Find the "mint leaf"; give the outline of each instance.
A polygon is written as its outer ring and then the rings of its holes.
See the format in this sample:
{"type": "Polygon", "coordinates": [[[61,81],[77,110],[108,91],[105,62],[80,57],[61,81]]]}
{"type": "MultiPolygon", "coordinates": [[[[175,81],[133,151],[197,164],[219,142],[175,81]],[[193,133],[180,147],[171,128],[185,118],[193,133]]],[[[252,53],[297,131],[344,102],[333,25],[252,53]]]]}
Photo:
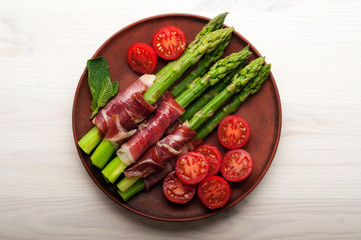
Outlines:
{"type": "Polygon", "coordinates": [[[91,108],[93,112],[92,111],[91,120],[95,116],[100,108],[106,105],[110,98],[114,96],[117,93],[119,84],[118,82],[111,82],[111,78],[110,73],[109,66],[107,62],[104,57],[97,57],[87,61],[88,75],[88,82],[92,98],[91,108]]]}

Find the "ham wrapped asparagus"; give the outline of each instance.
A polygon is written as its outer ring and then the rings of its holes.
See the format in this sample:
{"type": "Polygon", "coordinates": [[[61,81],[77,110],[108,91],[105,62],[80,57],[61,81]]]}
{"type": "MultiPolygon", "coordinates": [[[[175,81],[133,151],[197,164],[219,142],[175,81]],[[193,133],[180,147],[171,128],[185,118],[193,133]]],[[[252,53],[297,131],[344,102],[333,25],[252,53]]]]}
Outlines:
{"type": "Polygon", "coordinates": [[[137,128],[137,124],[143,121],[148,115],[154,111],[155,107],[146,102],[143,97],[144,92],[146,92],[153,83],[155,79],[154,75],[147,74],[142,76],[138,79],[124,91],[120,93],[114,98],[97,114],[93,120],[93,122],[104,135],[103,139],[110,141],[116,145],[127,139],[135,133],[137,128]]]}
{"type": "Polygon", "coordinates": [[[146,178],[150,174],[159,170],[165,167],[166,162],[172,158],[180,153],[184,145],[193,138],[197,133],[189,127],[188,122],[185,122],[164,138],[158,142],[142,156],[143,157],[128,169],[124,173],[126,177],[138,176],[139,177],[146,178]]]}
{"type": "Polygon", "coordinates": [[[144,126],[137,131],[132,138],[123,144],[121,146],[117,152],[117,154],[119,157],[125,164],[130,165],[138,160],[143,153],[150,147],[157,142],[164,133],[167,128],[178,118],[185,112],[184,108],[179,105],[172,97],[173,96],[167,94],[166,98],[164,99],[156,110],[154,115],[148,120],[143,124],[144,126]]]}

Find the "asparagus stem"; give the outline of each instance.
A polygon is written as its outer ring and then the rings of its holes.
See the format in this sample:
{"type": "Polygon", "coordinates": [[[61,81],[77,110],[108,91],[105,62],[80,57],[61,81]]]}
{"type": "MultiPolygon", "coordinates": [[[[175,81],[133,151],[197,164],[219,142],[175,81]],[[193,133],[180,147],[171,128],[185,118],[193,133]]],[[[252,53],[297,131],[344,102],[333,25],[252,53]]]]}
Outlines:
{"type": "Polygon", "coordinates": [[[136,183],[132,185],[132,187],[127,189],[127,190],[123,192],[119,190],[117,191],[123,199],[125,201],[127,201],[132,197],[142,190],[146,187],[144,182],[143,179],[139,179],[136,183]]]}
{"type": "MultiPolygon", "coordinates": [[[[216,17],[210,20],[202,29],[197,35],[194,40],[190,43],[182,55],[185,55],[193,46],[194,45],[198,43],[200,39],[201,38],[209,33],[214,31],[223,27],[223,24],[225,19],[229,12],[225,12],[216,16],[216,17]]],[[[162,75],[166,72],[170,70],[176,63],[176,61],[172,61],[155,74],[158,77],[162,75]]]]}
{"type": "Polygon", "coordinates": [[[153,85],[147,90],[143,96],[145,100],[149,103],[153,105],[163,94],[167,89],[171,87],[174,83],[184,72],[186,70],[200,60],[200,59],[205,53],[213,51],[219,44],[233,32],[233,28],[227,28],[225,29],[220,29],[212,32],[203,37],[198,43],[193,45],[188,51],[175,61],[176,63],[167,72],[160,76],[156,78],[153,85]]]}
{"type": "MultiPolygon", "coordinates": [[[[229,83],[236,72],[236,70],[234,70],[234,71],[226,76],[224,80],[219,82],[215,85],[198,99],[187,108],[185,113],[179,118],[182,122],[185,122],[186,120],[190,120],[197,112],[209,102],[226,87],[228,83],[229,83]]],[[[241,68],[245,66],[242,64],[241,68]]]]}
{"type": "Polygon", "coordinates": [[[100,143],[102,139],[102,135],[98,128],[95,125],[86,135],[81,138],[78,142],[79,147],[86,153],[88,154],[100,143]]]}
{"type": "MultiPolygon", "coordinates": [[[[220,110],[220,111],[204,124],[198,131],[198,133],[195,138],[205,139],[216,127],[223,118],[228,115],[235,112],[239,107],[251,94],[255,94],[260,88],[265,80],[268,78],[271,67],[268,63],[267,65],[263,66],[255,78],[246,84],[246,86],[235,96],[233,98],[231,102],[220,110]]],[[[124,192],[118,191],[118,192],[122,197],[124,201],[128,200],[146,187],[143,180],[139,178],[139,180],[125,191],[124,192]]]]}
{"type": "Polygon", "coordinates": [[[90,158],[92,161],[93,165],[94,165],[102,170],[114,152],[115,151],[115,147],[111,142],[104,140],[103,140],[96,149],[90,158]]]}
{"type": "MultiPolygon", "coordinates": [[[[224,12],[224,13],[218,15],[207,23],[197,35],[195,38],[195,39],[199,39],[211,32],[212,32],[223,27],[223,24],[225,19],[228,14],[228,12],[224,12]]],[[[189,48],[193,46],[194,43],[195,45],[195,41],[194,40],[191,44],[190,42],[189,48]]]]}
{"type": "Polygon", "coordinates": [[[194,80],[199,77],[203,76],[207,72],[208,68],[220,58],[223,54],[225,49],[228,45],[230,41],[231,37],[231,35],[230,35],[220,44],[219,44],[217,48],[213,51],[204,55],[203,57],[191,73],[181,81],[178,85],[174,86],[171,92],[175,97],[179,96],[182,92],[186,90],[188,85],[194,80]]]}
{"type": "Polygon", "coordinates": [[[225,77],[229,73],[235,69],[241,64],[247,61],[251,54],[251,52],[246,48],[239,52],[230,54],[230,55],[222,59],[217,61],[203,77],[195,79],[184,92],[177,97],[175,101],[183,107],[186,107],[206,90],[210,86],[212,86],[225,77]]]}
{"type": "Polygon", "coordinates": [[[136,176],[132,177],[125,177],[120,181],[118,182],[117,186],[119,190],[123,192],[127,190],[128,189],[140,179],[140,177],[136,176]]]}
{"type": "Polygon", "coordinates": [[[248,83],[242,90],[242,91],[232,98],[232,100],[229,104],[225,106],[218,112],[200,128],[199,128],[195,137],[196,138],[204,139],[206,137],[215,129],[223,118],[235,112],[244,101],[251,95],[256,93],[260,88],[265,80],[268,78],[271,67],[268,63],[267,65],[263,66],[257,76],[253,81],[248,83]]]}
{"type": "Polygon", "coordinates": [[[110,163],[106,165],[106,166],[102,171],[103,177],[108,181],[111,183],[114,183],[123,172],[127,165],[122,162],[119,158],[120,157],[115,157],[110,163]]]}
{"type": "Polygon", "coordinates": [[[189,126],[194,130],[197,130],[204,123],[214,115],[215,111],[219,108],[233,95],[237,92],[258,74],[264,62],[264,56],[256,59],[251,62],[245,67],[240,70],[239,73],[234,76],[231,83],[220,93],[217,95],[208,103],[191,118],[189,122],[189,126]]]}

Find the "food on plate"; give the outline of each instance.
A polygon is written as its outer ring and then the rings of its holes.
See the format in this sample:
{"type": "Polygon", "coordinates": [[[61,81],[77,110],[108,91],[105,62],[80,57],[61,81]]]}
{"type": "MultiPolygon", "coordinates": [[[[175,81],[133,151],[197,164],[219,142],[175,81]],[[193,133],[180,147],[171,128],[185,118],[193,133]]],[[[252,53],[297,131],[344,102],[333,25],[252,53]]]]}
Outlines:
{"type": "MultiPolygon", "coordinates": [[[[236,95],[233,97],[231,102],[225,106],[219,111],[197,130],[197,135],[189,142],[184,146],[182,153],[192,151],[201,143],[202,139],[205,139],[218,125],[223,118],[228,115],[234,113],[247,98],[251,95],[257,93],[257,92],[268,77],[270,72],[271,66],[270,64],[267,64],[262,67],[260,71],[254,79],[247,83],[245,87],[236,95]]],[[[120,196],[126,201],[136,194],[144,189],[149,189],[156,183],[163,179],[169,172],[173,171],[177,157],[174,157],[166,163],[164,168],[158,172],[152,173],[148,177],[144,179],[140,179],[133,185],[123,192],[119,191],[120,196]]]]}
{"type": "Polygon", "coordinates": [[[188,184],[194,184],[198,183],[204,179],[208,174],[208,171],[209,167],[208,162],[204,155],[198,152],[187,152],[189,153],[185,153],[178,157],[175,167],[175,171],[179,179],[184,182],[188,184]]]}
{"type": "Polygon", "coordinates": [[[218,148],[211,144],[203,144],[199,146],[193,151],[202,153],[208,161],[209,167],[208,175],[213,175],[217,174],[220,168],[221,164],[222,157],[220,152],[218,148]]]}
{"type": "MultiPolygon", "coordinates": [[[[114,184],[123,173],[125,177],[117,183],[119,195],[126,201],[143,189],[148,189],[163,178],[163,192],[167,199],[176,203],[189,202],[194,196],[196,191],[201,202],[210,209],[222,208],[229,201],[231,190],[228,182],[238,182],[247,178],[252,170],[253,164],[251,156],[247,151],[238,148],[243,147],[249,138],[249,123],[239,120],[238,116],[227,116],[235,112],[239,107],[251,94],[255,94],[268,77],[270,70],[270,64],[264,65],[264,56],[247,63],[251,53],[248,45],[240,51],[221,58],[232,36],[233,28],[222,28],[225,16],[229,13],[224,13],[211,20],[198,34],[190,44],[186,47],[186,38],[181,29],[171,26],[161,27],[153,37],[153,48],[143,43],[135,43],[128,49],[127,59],[132,70],[144,75],[109,101],[116,93],[118,89],[117,83],[111,83],[109,67],[102,62],[95,75],[93,67],[88,65],[89,77],[103,78],[106,98],[102,99],[102,95],[92,93],[93,101],[100,103],[95,112],[102,108],[98,114],[94,113],[92,101],[93,119],[94,127],[79,141],[79,145],[88,155],[97,146],[91,157],[93,164],[99,168],[107,182],[114,184]],[[219,123],[218,136],[222,145],[231,150],[222,158],[220,151],[213,145],[201,143],[216,128],[219,123]],[[157,55],[167,60],[172,60],[155,75],[147,74],[153,72],[157,63],[157,55]],[[193,71],[175,86],[171,88],[187,69],[194,65],[193,71]],[[116,150],[117,156],[111,161],[107,163],[116,150]],[[241,124],[245,127],[243,131],[235,127],[241,124]],[[226,106],[222,107],[231,97],[232,99],[226,106]]],[[[96,58],[87,62],[97,62],[96,58]]]]}
{"type": "Polygon", "coordinates": [[[155,69],[157,65],[157,57],[156,53],[152,47],[144,43],[133,43],[129,48],[127,52],[127,59],[128,63],[133,71],[134,71],[141,74],[152,74],[155,69]]]}
{"type": "Polygon", "coordinates": [[[223,178],[219,176],[215,175],[210,175],[212,176],[208,176],[205,180],[198,184],[197,191],[197,195],[201,202],[207,207],[211,209],[214,209],[222,207],[229,201],[231,193],[231,189],[229,183],[223,178]]]}
{"type": "Polygon", "coordinates": [[[231,150],[225,154],[222,160],[221,165],[221,172],[223,177],[229,181],[234,182],[239,182],[244,180],[249,176],[251,172],[253,167],[253,163],[251,155],[245,150],[243,149],[234,149],[236,150],[231,150]]]}
{"type": "Polygon", "coordinates": [[[104,57],[96,57],[98,58],[91,59],[87,61],[88,75],[88,80],[90,91],[92,96],[92,100],[91,107],[92,111],[91,120],[95,116],[100,108],[104,106],[109,100],[112,97],[117,93],[119,82],[111,82],[111,78],[108,64],[104,57]]]}
{"type": "Polygon", "coordinates": [[[246,144],[250,137],[251,133],[251,129],[249,124],[247,120],[240,116],[236,115],[229,115],[222,119],[218,127],[217,132],[217,136],[219,141],[225,148],[232,149],[237,149],[242,148],[246,144]]]}
{"type": "Polygon", "coordinates": [[[167,60],[174,60],[178,58],[183,52],[186,48],[186,37],[183,31],[177,27],[173,26],[166,26],[159,29],[154,35],[152,41],[152,45],[155,50],[156,54],[160,57],[167,60]]]}
{"type": "Polygon", "coordinates": [[[163,192],[166,198],[170,201],[176,203],[185,203],[190,201],[194,196],[196,192],[197,185],[195,184],[188,184],[181,181],[175,172],[176,171],[173,171],[168,174],[164,180],[163,185],[163,192]]]}
{"type": "MultiPolygon", "coordinates": [[[[192,101],[196,99],[198,95],[203,93],[211,83],[208,82],[213,82],[215,83],[222,80],[227,73],[232,73],[240,64],[248,59],[251,53],[247,49],[241,51],[237,53],[233,53],[226,57],[222,59],[217,61],[209,70],[204,77],[200,78],[195,82],[200,84],[194,84],[186,89],[187,94],[182,94],[174,100],[181,107],[186,108],[192,101]],[[194,88],[198,89],[196,91],[192,89],[194,88]],[[197,94],[194,94],[195,91],[197,94]]],[[[200,125],[198,121],[205,121],[211,117],[213,112],[227,100],[227,98],[214,98],[218,103],[208,107],[204,116],[200,113],[196,120],[193,120],[194,117],[190,120],[189,125],[191,129],[196,130],[200,125]]],[[[118,149],[116,160],[120,159],[127,167],[131,163],[137,162],[138,158],[132,158],[122,153],[125,153],[121,146],[120,153],[118,149]]],[[[159,138],[159,136],[155,137],[148,135],[146,142],[153,141],[153,145],[159,138]]],[[[161,126],[164,130],[161,134],[163,134],[165,130],[166,128],[171,126],[172,122],[168,121],[161,126]]],[[[103,173],[105,172],[113,175],[110,170],[104,168],[103,173]]],[[[112,170],[118,172],[119,176],[121,173],[119,164],[119,168],[112,170]]],[[[137,153],[139,156],[145,151],[137,151],[137,153]]],[[[149,145],[145,145],[147,146],[142,148],[143,150],[150,147],[149,145]]],[[[137,134],[133,138],[128,141],[133,141],[133,140],[137,134]]],[[[119,184],[123,187],[123,182],[119,184]]],[[[155,126],[151,126],[149,127],[155,128],[155,126]]],[[[138,130],[142,131],[143,129],[138,130]]],[[[159,126],[156,128],[160,128],[159,126]]],[[[126,184],[127,186],[130,184],[126,184]]]]}

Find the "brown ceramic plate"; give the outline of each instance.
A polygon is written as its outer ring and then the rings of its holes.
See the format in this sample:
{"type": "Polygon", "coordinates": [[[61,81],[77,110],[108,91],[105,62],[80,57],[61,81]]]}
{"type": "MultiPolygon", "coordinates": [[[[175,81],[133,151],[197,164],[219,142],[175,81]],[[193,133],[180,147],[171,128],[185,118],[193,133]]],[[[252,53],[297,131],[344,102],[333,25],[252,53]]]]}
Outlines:
{"type": "MultiPolygon", "coordinates": [[[[118,194],[114,185],[107,184],[102,176],[101,171],[92,165],[89,156],[80,150],[77,144],[76,145],[79,155],[87,171],[93,180],[106,195],[123,207],[133,212],[149,218],[168,221],[187,221],[199,219],[214,215],[229,208],[242,200],[255,188],[267,171],[272,161],[276,151],[280,135],[281,125],[281,108],[279,95],[275,81],[271,74],[258,93],[247,100],[236,113],[249,121],[251,128],[251,138],[244,148],[253,155],[254,168],[251,174],[245,181],[238,183],[231,183],[232,192],[230,200],[227,205],[220,209],[210,210],[203,206],[197,197],[193,198],[188,204],[178,205],[167,201],[162,192],[162,182],[158,183],[149,191],[140,193],[125,203],[118,194]]],[[[189,43],[200,30],[210,19],[205,17],[187,14],[165,14],[151,17],[138,21],[122,29],[109,38],[97,51],[92,57],[104,56],[109,63],[112,81],[119,81],[119,92],[140,76],[131,70],[126,61],[126,53],[129,46],[136,42],[142,42],[150,44],[154,33],[162,26],[173,25],[183,30],[189,43]]],[[[91,100],[87,79],[87,70],[85,69],[81,77],[76,90],[73,106],[73,130],[75,143],[93,127],[89,119],[91,112],[90,108],[91,100]]],[[[234,32],[231,42],[224,55],[239,51],[248,44],[253,54],[251,60],[262,55],[240,33],[234,32]]],[[[217,141],[216,133],[214,132],[206,139],[206,143],[215,144],[224,155],[226,151],[217,141]]],[[[166,64],[163,60],[159,60],[156,71],[166,64]]]]}

